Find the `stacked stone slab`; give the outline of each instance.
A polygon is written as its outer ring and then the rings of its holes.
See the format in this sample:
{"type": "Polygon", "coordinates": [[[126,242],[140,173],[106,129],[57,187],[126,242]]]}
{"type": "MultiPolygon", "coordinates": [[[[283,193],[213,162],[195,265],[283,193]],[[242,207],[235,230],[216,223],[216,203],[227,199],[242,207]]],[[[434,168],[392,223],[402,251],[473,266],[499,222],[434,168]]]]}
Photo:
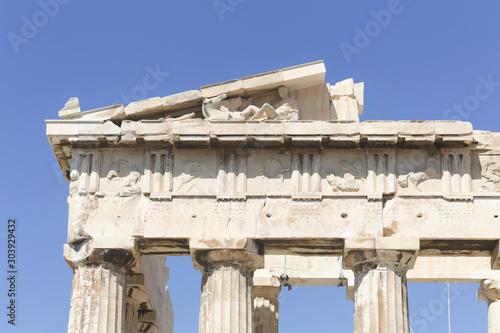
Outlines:
{"type": "Polygon", "coordinates": [[[407,282],[459,282],[482,283],[477,297],[489,303],[489,332],[498,332],[500,314],[498,310],[500,191],[500,134],[473,130],[471,123],[455,121],[358,121],[364,105],[363,84],[349,79],[330,85],[325,82],[325,67],[321,61],[203,87],[178,94],[81,112],[77,98],[70,99],[59,113],[61,120],[47,120],[47,135],[59,166],[69,184],[68,242],[65,246],[65,259],[75,272],[68,332],[173,332],[173,311],[166,284],[169,278],[164,256],[191,255],[194,267],[203,273],[199,332],[278,332],[279,295],[283,280],[293,285],[346,286],[348,298],[355,302],[354,332],[409,332],[407,282]],[[288,264],[287,277],[283,278],[285,260],[288,264]]]}

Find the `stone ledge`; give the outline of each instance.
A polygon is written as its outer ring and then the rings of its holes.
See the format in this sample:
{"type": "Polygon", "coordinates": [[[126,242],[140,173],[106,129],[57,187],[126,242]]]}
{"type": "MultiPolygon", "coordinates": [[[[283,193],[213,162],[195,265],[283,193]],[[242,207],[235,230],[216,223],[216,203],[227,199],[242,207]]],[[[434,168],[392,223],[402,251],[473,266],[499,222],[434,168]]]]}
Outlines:
{"type": "Polygon", "coordinates": [[[457,145],[468,146],[473,140],[471,134],[465,133],[460,129],[469,127],[470,123],[454,122],[459,128],[457,132],[448,131],[439,132],[437,121],[435,131],[422,136],[419,129],[414,133],[408,133],[406,121],[400,133],[397,122],[385,121],[354,123],[346,123],[331,121],[215,121],[196,120],[176,121],[169,120],[143,120],[135,123],[130,121],[124,122],[121,128],[109,121],[89,120],[47,120],[47,135],[52,144],[58,144],[62,142],[71,141],[73,146],[90,141],[96,141],[113,146],[120,146],[123,140],[128,146],[133,139],[152,143],[160,141],[167,141],[172,143],[195,140],[202,146],[219,141],[234,141],[238,143],[252,139],[262,142],[269,141],[275,142],[278,137],[284,143],[283,138],[289,138],[293,141],[303,142],[307,141],[322,145],[326,140],[331,147],[337,141],[350,141],[358,147],[362,139],[369,146],[371,142],[377,143],[381,142],[394,146],[398,143],[431,144],[437,143],[441,146],[448,144],[453,148],[457,145]]]}

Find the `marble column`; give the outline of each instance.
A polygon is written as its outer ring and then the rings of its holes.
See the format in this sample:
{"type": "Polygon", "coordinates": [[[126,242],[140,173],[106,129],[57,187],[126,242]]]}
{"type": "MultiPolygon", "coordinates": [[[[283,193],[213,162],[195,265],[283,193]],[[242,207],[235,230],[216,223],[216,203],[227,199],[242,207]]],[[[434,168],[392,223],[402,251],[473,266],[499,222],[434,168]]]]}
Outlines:
{"type": "Polygon", "coordinates": [[[488,306],[488,333],[500,333],[500,280],[488,280],[483,280],[478,291],[478,300],[483,300],[487,302],[488,306]]]}
{"type": "Polygon", "coordinates": [[[203,272],[201,304],[199,322],[199,333],[253,333],[253,274],[255,270],[263,266],[263,256],[258,253],[257,247],[253,241],[245,239],[214,240],[200,239],[196,240],[190,239],[190,247],[195,268],[199,269],[203,272]]]}
{"type": "Polygon", "coordinates": [[[278,278],[274,277],[271,273],[269,269],[264,268],[256,271],[253,278],[254,286],[254,333],[278,333],[279,329],[279,302],[278,298],[281,291],[281,284],[278,278]]]}
{"type": "Polygon", "coordinates": [[[129,252],[116,249],[110,250],[88,248],[78,251],[66,245],[65,250],[65,258],[74,272],[68,331],[70,333],[122,333],[125,329],[127,272],[130,265],[133,261],[133,255],[129,252]]]}
{"type": "Polygon", "coordinates": [[[385,240],[373,240],[368,241],[372,246],[361,246],[345,250],[344,264],[355,273],[355,293],[354,298],[355,306],[354,333],[378,333],[410,333],[408,306],[406,271],[414,263],[419,243],[412,242],[414,246],[406,250],[393,249],[391,244],[385,240]]]}
{"type": "Polygon", "coordinates": [[[254,326],[255,328],[254,333],[279,333],[279,302],[278,298],[281,291],[281,287],[267,286],[254,286],[254,326]]]}
{"type": "Polygon", "coordinates": [[[126,272],[124,268],[108,263],[104,262],[100,264],[80,265],[75,268],[70,309],[70,317],[68,329],[69,333],[78,332],[92,333],[103,332],[111,333],[115,332],[120,333],[124,330],[126,299],[126,272]]]}

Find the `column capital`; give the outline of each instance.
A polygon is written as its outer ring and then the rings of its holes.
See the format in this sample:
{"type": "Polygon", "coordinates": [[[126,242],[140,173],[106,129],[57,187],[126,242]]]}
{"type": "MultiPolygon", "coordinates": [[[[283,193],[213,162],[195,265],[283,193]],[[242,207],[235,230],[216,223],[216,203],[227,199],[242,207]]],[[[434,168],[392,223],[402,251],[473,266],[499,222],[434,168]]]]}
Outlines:
{"type": "Polygon", "coordinates": [[[482,281],[478,290],[477,295],[477,300],[482,300],[488,302],[486,303],[491,303],[500,302],[500,280],[488,279],[482,281]]]}
{"type": "Polygon", "coordinates": [[[389,268],[395,271],[405,272],[414,266],[419,249],[419,238],[405,238],[375,237],[373,238],[355,238],[346,239],[344,245],[344,256],[343,265],[345,269],[350,269],[357,273],[373,269],[382,266],[389,268]]]}
{"type": "Polygon", "coordinates": [[[99,265],[106,266],[112,269],[126,272],[136,261],[138,252],[135,240],[133,239],[110,238],[104,237],[99,237],[90,239],[82,243],[64,245],[64,257],[69,267],[74,270],[81,266],[99,265]]]}
{"type": "Polygon", "coordinates": [[[281,290],[281,284],[280,280],[272,275],[269,269],[263,268],[265,269],[259,269],[255,271],[253,279],[254,287],[254,298],[261,297],[268,299],[276,299],[279,297],[281,290]]]}
{"type": "Polygon", "coordinates": [[[224,239],[208,238],[191,238],[189,244],[194,267],[202,271],[210,270],[226,266],[237,266],[240,268],[245,268],[252,272],[264,266],[264,257],[260,248],[252,239],[244,238],[228,238],[224,239]]]}

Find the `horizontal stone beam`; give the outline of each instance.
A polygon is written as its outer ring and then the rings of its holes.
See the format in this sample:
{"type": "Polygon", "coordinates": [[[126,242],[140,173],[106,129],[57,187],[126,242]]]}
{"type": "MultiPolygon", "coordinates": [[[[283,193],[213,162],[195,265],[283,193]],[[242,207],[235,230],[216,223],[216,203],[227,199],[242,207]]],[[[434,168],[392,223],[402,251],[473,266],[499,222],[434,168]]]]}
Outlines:
{"type": "Polygon", "coordinates": [[[110,121],[100,120],[47,120],[47,135],[52,145],[68,144],[86,146],[94,144],[101,147],[105,144],[112,147],[127,146],[144,142],[154,144],[160,143],[182,147],[187,145],[199,147],[226,146],[230,144],[243,145],[253,145],[277,147],[298,145],[336,147],[344,147],[348,144],[353,147],[373,144],[379,147],[382,142],[384,146],[408,146],[436,144],[443,146],[469,145],[473,140],[473,129],[471,123],[454,121],[366,121],[361,123],[341,121],[212,121],[197,119],[178,121],[173,119],[157,120],[125,121],[119,126],[110,121]],[[418,129],[412,132],[411,127],[416,124],[418,129]]]}
{"type": "MultiPolygon", "coordinates": [[[[256,240],[263,250],[266,255],[292,255],[308,257],[317,257],[321,256],[330,257],[337,257],[343,254],[344,248],[344,239],[338,238],[305,238],[283,238],[279,239],[269,238],[260,238],[256,240]]],[[[421,239],[419,253],[424,256],[461,256],[468,255],[479,257],[493,256],[494,249],[497,243],[496,239],[459,240],[455,239],[421,239]]],[[[189,255],[190,251],[188,243],[189,239],[171,239],[167,238],[157,239],[153,241],[146,239],[139,240],[139,248],[142,255],[165,256],[174,256],[189,255]]]]}
{"type": "MultiPolygon", "coordinates": [[[[408,282],[468,283],[478,283],[485,279],[500,279],[500,271],[491,269],[491,257],[453,256],[417,256],[414,268],[407,271],[408,282]]],[[[342,257],[307,257],[288,255],[286,259],[286,274],[288,278],[288,283],[293,286],[346,286],[353,282],[354,276],[351,270],[341,268],[342,262],[342,257]]],[[[279,255],[265,255],[265,270],[269,270],[273,277],[279,278],[285,274],[285,256],[279,255]]]]}

